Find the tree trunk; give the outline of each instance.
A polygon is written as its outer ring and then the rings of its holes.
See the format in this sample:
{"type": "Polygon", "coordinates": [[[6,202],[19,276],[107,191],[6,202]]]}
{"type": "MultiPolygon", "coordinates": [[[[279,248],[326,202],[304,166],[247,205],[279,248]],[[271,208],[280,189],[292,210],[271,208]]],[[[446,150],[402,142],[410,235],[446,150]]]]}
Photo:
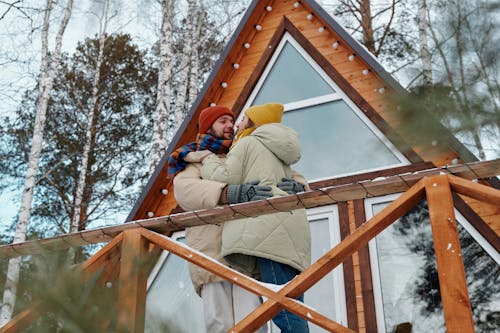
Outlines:
{"type": "MultiPolygon", "coordinates": [[[[100,21],[98,53],[96,61],[95,70],[92,87],[92,95],[87,116],[88,121],[84,148],[82,153],[82,157],[80,165],[80,170],[73,206],[74,207],[69,232],[71,233],[79,231],[83,229],[87,218],[85,211],[89,198],[84,199],[85,188],[87,184],[87,174],[90,170],[89,161],[89,157],[94,145],[94,141],[96,121],[96,116],[99,107],[98,100],[101,67],[104,59],[104,48],[106,40],[107,23],[109,19],[108,15],[109,5],[109,0],[105,0],[103,11],[100,21]]],[[[81,248],[76,249],[70,248],[68,256],[70,262],[76,263],[81,254],[81,248]]]]}
{"type": "Polygon", "coordinates": [[[98,53],[93,81],[91,103],[88,112],[88,125],[86,133],[85,144],[82,155],[82,158],[80,166],[80,172],[75,195],[74,206],[74,213],[71,221],[69,233],[78,231],[82,221],[80,221],[81,215],[82,201],[86,184],[87,174],[89,162],[89,157],[92,145],[93,137],[93,129],[95,126],[95,117],[98,107],[98,98],[101,66],[103,62],[104,54],[104,46],[106,39],[106,33],[108,18],[109,1],[105,1],[103,12],[100,22],[99,43],[98,53]]]}
{"type": "Polygon", "coordinates": [[[183,45],[183,51],[181,57],[179,79],[178,93],[176,99],[176,105],[174,113],[174,125],[172,129],[172,133],[175,133],[180,126],[185,116],[188,106],[187,99],[190,82],[190,76],[192,64],[191,62],[194,44],[194,30],[197,18],[197,10],[195,0],[188,0],[188,11],[186,17],[186,38],[183,45]]]}
{"type": "Polygon", "coordinates": [[[362,26],[364,44],[369,51],[376,56],[375,40],[372,21],[371,8],[370,0],[361,0],[360,5],[361,22],[362,26]]]}
{"type": "Polygon", "coordinates": [[[162,14],[163,18],[161,30],[160,51],[160,63],[158,77],[158,88],[156,106],[153,117],[153,133],[151,157],[150,170],[151,175],[160,160],[168,144],[167,136],[167,132],[170,109],[171,95],[172,61],[172,56],[173,34],[172,24],[174,13],[174,0],[162,0],[162,14]]]}
{"type": "MultiPolygon", "coordinates": [[[[68,0],[56,37],[55,49],[49,64],[48,38],[50,22],[50,17],[53,4],[53,0],[47,0],[43,25],[41,33],[42,49],[42,54],[40,74],[39,91],[30,155],[28,163],[28,168],[26,173],[20,210],[13,242],[16,243],[25,241],[31,210],[35,180],[39,165],[39,161],[42,148],[43,137],[48,103],[54,80],[57,65],[60,59],[61,55],[62,38],[71,15],[72,11],[73,0],[68,0]]],[[[21,263],[20,257],[9,260],[6,283],[0,315],[0,326],[2,326],[11,319],[16,299],[17,285],[19,278],[21,263]]]]}
{"type": "Polygon", "coordinates": [[[190,65],[189,86],[189,93],[187,105],[190,107],[192,106],[198,94],[200,86],[199,82],[200,82],[201,77],[199,69],[199,61],[200,57],[198,49],[199,43],[201,39],[201,32],[203,19],[202,15],[206,15],[204,9],[199,9],[195,18],[196,22],[192,36],[193,44],[191,48],[190,61],[191,67],[190,65]]]}
{"type": "Polygon", "coordinates": [[[428,24],[427,19],[427,7],[426,0],[418,0],[418,21],[419,39],[420,53],[422,64],[423,86],[425,87],[429,87],[433,84],[432,75],[431,56],[428,48],[427,31],[428,24]]]}

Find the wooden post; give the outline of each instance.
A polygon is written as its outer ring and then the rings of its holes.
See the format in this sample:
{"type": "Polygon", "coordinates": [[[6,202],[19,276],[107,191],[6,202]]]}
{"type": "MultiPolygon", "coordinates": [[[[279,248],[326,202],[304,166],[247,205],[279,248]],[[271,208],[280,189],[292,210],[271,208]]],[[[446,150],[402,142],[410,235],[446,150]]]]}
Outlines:
{"type": "Polygon", "coordinates": [[[436,176],[427,179],[425,186],[427,197],[435,251],[441,295],[442,300],[447,331],[449,333],[470,333],[474,332],[474,326],[471,307],[466,282],[465,272],[463,264],[461,248],[457,229],[451,190],[447,176],[436,176]]]}
{"type": "Polygon", "coordinates": [[[117,313],[118,323],[117,332],[122,332],[141,333],[144,331],[147,278],[147,270],[142,266],[147,262],[148,246],[148,242],[141,234],[140,229],[124,231],[121,252],[120,271],[118,285],[117,313]]]}

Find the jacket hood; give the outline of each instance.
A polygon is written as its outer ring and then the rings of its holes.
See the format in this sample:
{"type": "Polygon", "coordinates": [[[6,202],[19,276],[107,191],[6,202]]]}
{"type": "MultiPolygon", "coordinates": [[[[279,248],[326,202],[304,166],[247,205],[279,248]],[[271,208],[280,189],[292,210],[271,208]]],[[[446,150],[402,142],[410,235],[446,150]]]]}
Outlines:
{"type": "Polygon", "coordinates": [[[298,133],[294,130],[280,123],[273,123],[260,126],[251,134],[257,139],[278,158],[287,165],[291,165],[299,161],[301,154],[300,142],[298,133]]]}

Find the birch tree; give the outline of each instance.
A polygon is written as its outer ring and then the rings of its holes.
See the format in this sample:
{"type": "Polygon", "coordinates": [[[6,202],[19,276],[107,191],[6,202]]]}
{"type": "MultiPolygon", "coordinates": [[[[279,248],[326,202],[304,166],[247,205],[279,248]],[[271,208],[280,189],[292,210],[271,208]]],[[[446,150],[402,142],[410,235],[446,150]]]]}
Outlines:
{"type": "Polygon", "coordinates": [[[420,57],[421,58],[422,66],[423,86],[428,87],[432,85],[432,61],[427,38],[428,32],[428,22],[427,18],[428,12],[426,0],[418,0],[418,14],[417,18],[418,24],[420,57]]]}
{"type": "MultiPolygon", "coordinates": [[[[31,150],[26,174],[24,184],[22,199],[14,238],[14,242],[23,242],[26,238],[26,233],[30,216],[33,191],[42,147],[44,129],[48,102],[52,88],[57,66],[61,55],[62,39],[72,12],[73,0],[68,0],[65,9],[55,40],[55,48],[50,58],[49,53],[48,38],[52,11],[53,7],[53,0],[47,0],[41,34],[42,50],[39,85],[39,94],[37,103],[35,123],[33,134],[31,150]]],[[[7,276],[0,315],[0,326],[3,326],[11,318],[15,304],[17,283],[19,279],[19,275],[21,263],[21,258],[14,258],[9,261],[7,276]]]]}
{"type": "Polygon", "coordinates": [[[153,116],[153,133],[150,168],[150,174],[152,174],[156,166],[160,160],[168,144],[167,137],[167,131],[170,112],[172,74],[173,54],[172,50],[173,42],[173,24],[175,4],[173,0],[162,0],[162,15],[161,34],[159,46],[159,60],[158,79],[156,105],[153,116]]]}

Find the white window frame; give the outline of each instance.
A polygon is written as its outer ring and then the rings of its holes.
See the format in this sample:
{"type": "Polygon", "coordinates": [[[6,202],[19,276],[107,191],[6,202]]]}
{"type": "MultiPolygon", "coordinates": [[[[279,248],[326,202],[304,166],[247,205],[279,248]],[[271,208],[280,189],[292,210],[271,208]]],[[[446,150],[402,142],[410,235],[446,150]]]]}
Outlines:
{"type": "MultiPolygon", "coordinates": [[[[369,241],[369,251],[373,290],[377,325],[377,332],[387,332],[385,325],[385,319],[381,286],[380,275],[377,251],[377,246],[374,238],[369,241]]],[[[500,255],[469,222],[461,213],[454,209],[456,220],[459,223],[465,228],[470,235],[496,263],[500,265],[500,255]]],[[[397,199],[403,193],[397,193],[378,197],[368,198],[364,200],[365,212],[367,221],[374,216],[372,206],[381,203],[390,203],[397,199]]]]}
{"type": "MultiPolygon", "coordinates": [[[[330,94],[311,98],[295,102],[284,104],[285,112],[292,111],[303,108],[326,103],[342,100],[352,109],[355,114],[389,150],[401,163],[392,164],[370,169],[318,178],[310,179],[310,181],[318,181],[331,178],[332,176],[337,177],[341,177],[356,174],[386,169],[389,167],[396,167],[410,164],[408,160],[385,136],[368,118],[347,95],[324,71],[305,50],[293,37],[290,33],[285,32],[274,53],[242,109],[245,110],[250,107],[282,51],[287,42],[296,49],[299,53],[313,68],[320,76],[335,92],[330,94]]],[[[241,112],[238,117],[236,123],[238,123],[243,118],[244,112],[241,112]]]]}
{"type": "MultiPolygon", "coordinates": [[[[322,220],[326,219],[328,220],[330,235],[330,249],[337,245],[341,242],[341,237],[339,223],[340,223],[338,211],[338,205],[330,205],[307,209],[306,212],[309,223],[313,223],[316,220],[322,220]]],[[[345,290],[345,284],[343,270],[343,264],[339,264],[330,274],[332,275],[334,283],[333,287],[335,299],[335,309],[336,317],[332,319],[347,327],[347,310],[345,290]]]]}

